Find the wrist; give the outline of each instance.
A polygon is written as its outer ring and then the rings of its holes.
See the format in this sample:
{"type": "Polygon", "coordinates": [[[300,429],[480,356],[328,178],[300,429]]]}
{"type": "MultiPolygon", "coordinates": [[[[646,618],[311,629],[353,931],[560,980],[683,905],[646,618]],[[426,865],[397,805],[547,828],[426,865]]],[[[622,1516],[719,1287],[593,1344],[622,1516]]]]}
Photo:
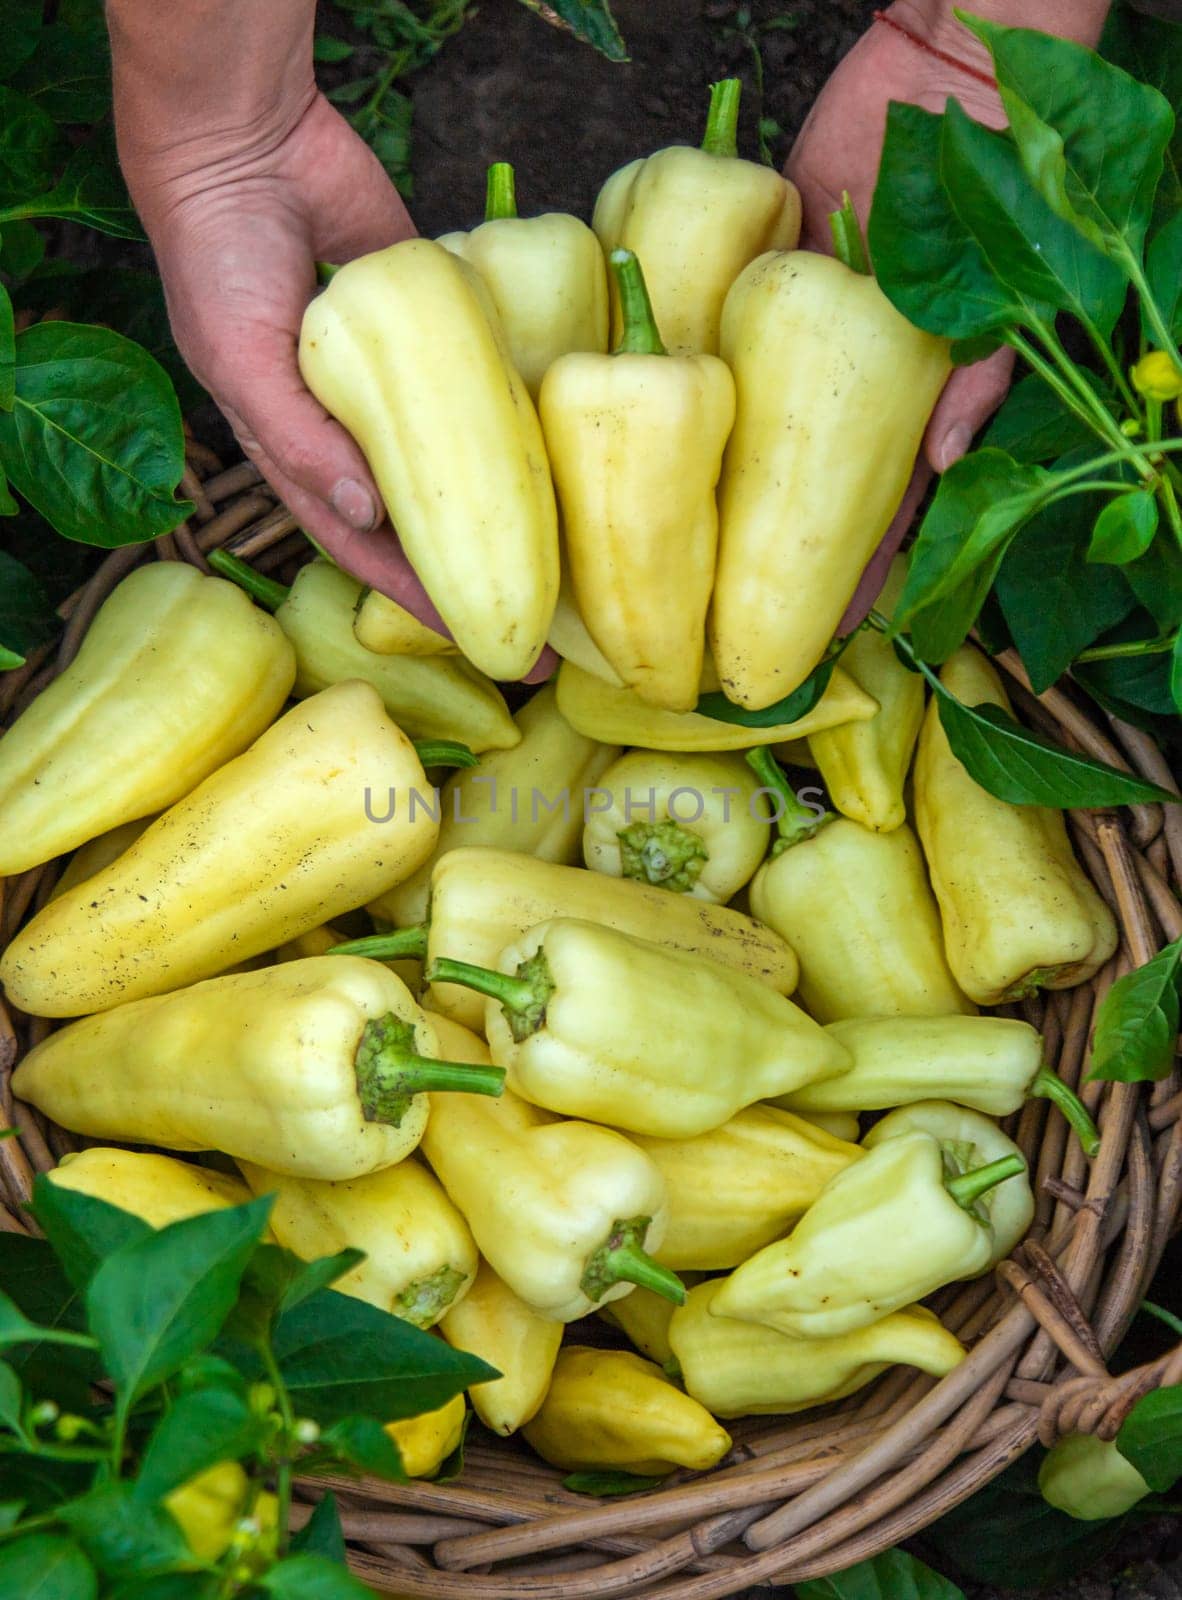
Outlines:
{"type": "Polygon", "coordinates": [[[976,67],[989,66],[988,51],[954,15],[957,9],[1003,25],[1034,29],[1090,46],[1098,43],[1110,6],[1110,0],[903,0],[891,10],[908,10],[921,18],[928,38],[976,67]]]}

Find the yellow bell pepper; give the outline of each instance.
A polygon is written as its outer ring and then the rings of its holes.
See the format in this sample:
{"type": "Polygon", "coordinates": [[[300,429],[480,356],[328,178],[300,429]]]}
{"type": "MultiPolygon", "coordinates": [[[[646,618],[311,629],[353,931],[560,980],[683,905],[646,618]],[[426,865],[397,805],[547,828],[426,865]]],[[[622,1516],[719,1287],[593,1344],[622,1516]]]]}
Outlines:
{"type": "MultiPolygon", "coordinates": [[[[596,1314],[601,1321],[622,1331],[640,1354],[659,1365],[667,1376],[677,1379],[676,1363],[668,1338],[670,1321],[677,1307],[667,1299],[646,1289],[636,1288],[629,1295],[598,1310],[596,1314]]],[[[688,1291],[689,1281],[694,1275],[679,1274],[688,1291]]]]}
{"type": "Polygon", "coordinates": [[[576,732],[557,709],[554,685],[542,687],[515,715],[520,741],[513,748],[486,756],[477,768],[453,772],[441,789],[439,839],[432,857],[407,879],[373,901],[368,909],[375,918],[401,928],[427,918],[431,879],[436,861],[447,851],[459,847],[512,849],[548,862],[573,863],[579,860],[584,811],[600,790],[602,775],[619,754],[618,747],[601,745],[576,732]]]}
{"type": "Polygon", "coordinates": [[[565,552],[578,611],[594,642],[623,682],[645,702],[675,712],[690,712],[697,702],[702,666],[705,622],[714,576],[718,519],[715,497],[723,450],[734,419],[734,382],[725,364],[714,355],[668,356],[660,340],[636,256],[618,249],[610,257],[625,304],[624,330],[613,355],[574,354],[561,357],[547,373],[539,398],[539,409],[562,517],[565,552]]]}
{"type": "Polygon", "coordinates": [[[986,1215],[976,1204],[988,1190],[1007,1180],[1026,1182],[1022,1157],[1008,1157],[977,1169],[961,1170],[953,1149],[931,1134],[917,1129],[885,1141],[836,1175],[786,1239],[766,1246],[719,1283],[711,1305],[714,1314],[762,1324],[800,1339],[820,1339],[855,1331],[921,1299],[946,1283],[979,1275],[992,1259],[994,1240],[986,1215]]]}
{"type": "Polygon", "coordinates": [[[210,1566],[224,1555],[233,1541],[247,1506],[250,1482],[240,1462],[227,1460],[208,1468],[179,1486],[164,1498],[163,1505],[179,1525],[197,1563],[210,1566]]]}
{"type": "MultiPolygon", "coordinates": [[[[851,723],[822,731],[809,737],[809,751],[823,778],[834,808],[843,815],[869,828],[888,833],[905,823],[904,785],[923,718],[925,696],[923,678],[902,665],[892,645],[876,629],[862,627],[840,656],[844,670],[878,703],[879,710],[867,722],[851,723]]],[[[905,557],[895,557],[876,608],[890,617],[906,577],[905,557]]]]}
{"type": "Polygon", "coordinates": [[[557,688],[559,708],[573,726],[588,736],[608,743],[679,752],[739,750],[808,735],[814,730],[873,716],[877,704],[837,667],[816,706],[793,722],[764,727],[749,727],[723,721],[694,711],[677,713],[649,705],[633,691],[607,683],[566,660],[559,670],[557,688]]]}
{"type": "MultiPolygon", "coordinates": [[[[727,290],[746,265],[765,250],[794,248],[800,235],[801,203],[797,189],[772,167],[737,159],[736,138],[741,81],[733,77],[712,86],[710,111],[702,147],[671,146],[619,169],[604,184],[594,209],[593,226],[606,252],[622,246],[635,252],[645,266],[657,319],[671,352],[718,354],[720,317],[727,290]]],[[[613,327],[617,337],[623,320],[617,297],[613,297],[613,327]]]]}
{"type": "Polygon", "coordinates": [[[634,1142],[651,1157],[661,1172],[668,1196],[668,1221],[664,1239],[654,1254],[661,1262],[679,1272],[683,1269],[716,1270],[733,1268],[763,1246],[783,1236],[816,1199],[832,1177],[862,1156],[857,1144],[832,1137],[794,1115],[769,1105],[752,1105],[710,1132],[680,1140],[633,1135],[634,1142]]]}
{"type": "Polygon", "coordinates": [[[710,627],[712,651],[727,697],[750,710],[767,707],[795,690],[821,660],[864,569],[902,500],[931,410],[951,369],[948,342],[919,330],[896,311],[872,278],[829,256],[797,251],[764,254],[741,274],[726,297],[720,347],[736,378],[737,413],[719,487],[720,543],[710,627]]]}
{"type": "Polygon", "coordinates": [[[617,687],[622,687],[622,680],[594,642],[578,610],[574,597],[569,571],[564,570],[560,584],[558,600],[547,641],[561,658],[572,661],[585,672],[617,687]]]}
{"type": "MultiPolygon", "coordinates": [[[[1042,988],[1070,988],[1091,978],[1115,952],[1119,935],[1111,912],[1076,861],[1061,812],[1046,807],[1010,805],[981,789],[953,754],[933,700],[924,721],[914,772],[915,817],[942,917],[949,966],[964,992],[982,1006],[1018,1000],[1042,988]]],[[[950,658],[941,671],[941,681],[961,702],[1011,708],[997,674],[981,652],[967,645],[950,658]]]]}
{"type": "MultiPolygon", "coordinates": [[[[907,825],[879,834],[852,820],[817,811],[797,798],[784,773],[766,750],[756,750],[747,759],[776,800],[778,839],[769,861],[756,873],[749,890],[752,913],[789,941],[801,962],[800,991],[803,1004],[821,1022],[861,1016],[938,1016],[975,1009],[956,986],[945,956],[938,909],[930,888],[918,843],[907,825]]],[[[844,1105],[842,1109],[868,1109],[870,1104],[844,1105]]]]}
{"type": "Polygon", "coordinates": [[[835,1139],[848,1143],[858,1143],[861,1136],[860,1124],[858,1114],[854,1112],[806,1112],[795,1108],[792,1114],[801,1121],[828,1134],[835,1139]]]}
{"type": "MultiPolygon", "coordinates": [[[[896,1109],[875,1123],[863,1139],[863,1148],[870,1150],[889,1139],[917,1128],[934,1135],[953,1150],[961,1167],[976,1168],[1007,1156],[1022,1155],[1019,1148],[988,1115],[943,1100],[922,1101],[896,1109]]],[[[988,1218],[995,1243],[986,1272],[1007,1256],[1029,1231],[1036,1207],[1030,1184],[1003,1183],[982,1195],[978,1203],[988,1218]]]]}
{"type": "Polygon", "coordinates": [[[0,974],[12,1003],[37,1016],[76,1016],[182,987],[270,949],[371,899],[414,871],[434,847],[438,826],[425,802],[430,792],[414,746],[389,719],[374,688],[351,681],[323,691],[289,711],[249,748],[166,812],[111,866],[47,905],[12,941],[0,962],[0,974]]]}
{"type": "Polygon", "coordinates": [[[301,374],[314,395],[350,431],[365,453],[403,547],[444,623],[468,660],[495,680],[519,679],[535,664],[546,639],[557,596],[559,563],[555,501],[540,426],[526,387],[512,365],[494,306],[477,273],[437,243],[415,237],[347,263],[310,304],[304,316],[299,353],[301,374]]]}
{"type": "Polygon", "coordinates": [[[416,1161],[407,1160],[351,1180],[328,1182],[276,1173],[242,1160],[238,1164],[253,1194],[276,1196],[269,1223],[279,1243],[308,1261],[353,1247],[365,1251],[365,1259],[333,1282],[333,1288],[383,1309],[420,1328],[431,1328],[453,1304],[462,1299],[475,1279],[478,1257],[471,1231],[434,1176],[416,1161]]]}
{"type": "Polygon", "coordinates": [[[766,854],[769,840],[768,809],[752,773],[739,755],[730,753],[673,755],[635,750],[616,761],[601,774],[594,796],[587,799],[588,816],[583,832],[583,856],[588,868],[616,877],[624,877],[716,903],[726,903],[750,880],[766,854]]]}
{"type": "Polygon", "coordinates": [[[458,656],[395,655],[374,653],[358,641],[353,627],[361,590],[359,583],[325,559],[315,559],[300,569],[290,589],[265,578],[225,552],[210,553],[210,563],[276,612],[274,616],[295,650],[297,666],[293,695],[302,699],[345,680],[365,681],[377,690],[390,717],[411,739],[455,739],[477,752],[512,747],[519,737],[501,692],[484,674],[458,656]]]}
{"type": "Polygon", "coordinates": [[[367,650],[381,655],[415,656],[458,655],[458,648],[453,640],[421,621],[397,602],[371,588],[362,588],[357,601],[353,622],[353,631],[357,642],[367,650]]]}
{"type": "Polygon", "coordinates": [[[687,1138],[716,1128],[750,1103],[847,1070],[852,1060],[844,1049],[791,1001],[758,980],[712,961],[588,922],[558,918],[535,927],[501,953],[498,970],[440,956],[426,968],[429,981],[458,983],[487,996],[485,1030],[493,1060],[507,1069],[507,1085],[517,1095],[548,1110],[663,1138],[687,1138]]]}
{"type": "Polygon", "coordinates": [[[640,1475],[663,1476],[679,1467],[703,1471],[717,1464],[731,1447],[731,1437],[698,1402],[675,1387],[657,1365],[631,1353],[572,1345],[560,1351],[549,1391],[536,1417],[523,1428],[525,1438],[543,1459],[569,1472],[621,1468],[640,1475]]]}
{"type": "Polygon", "coordinates": [[[382,965],[358,959],[313,958],[219,979],[89,1017],[51,1034],[25,1056],[13,1077],[13,1091],[66,1128],[90,1136],[185,1150],[215,1149],[278,1173],[329,1179],[349,1179],[397,1163],[419,1143],[429,1113],[425,1090],[457,1089],[464,1099],[499,1093],[500,1071],[437,1060],[436,1035],[402,983],[382,965]]]}
{"type": "Polygon", "coordinates": [[[952,1101],[998,1118],[1019,1110],[1031,1096],[1053,1100],[1075,1130],[1088,1156],[1095,1155],[1100,1140],[1090,1115],[1071,1089],[1042,1063],[1043,1040],[1035,1029],[1021,1020],[991,1016],[950,1015],[942,1017],[911,1016],[856,1018],[827,1025],[825,1032],[847,1050],[852,1064],[838,1081],[806,1085],[781,1097],[779,1103],[799,1111],[876,1110],[933,1098],[952,1101]]]}
{"type": "Polygon", "coordinates": [[[66,1154],[48,1176],[54,1184],[101,1199],[144,1220],[155,1229],[196,1215],[241,1204],[250,1199],[250,1190],[234,1176],[154,1153],[93,1146],[79,1152],[66,1154]]]}
{"type": "MultiPolygon", "coordinates": [[[[447,1309],[439,1328],[448,1343],[487,1362],[501,1373],[500,1377],[472,1386],[468,1394],[475,1412],[485,1426],[498,1435],[509,1436],[535,1415],[546,1393],[562,1339],[564,1322],[543,1316],[514,1293],[485,1261],[480,1262],[473,1286],[460,1302],[447,1309]]],[[[645,1291],[634,1290],[627,1302],[645,1291]]]]}
{"type": "Polygon", "coordinates": [[[1070,1434],[1058,1440],[1049,1450],[1040,1467],[1037,1483],[1045,1501],[1054,1508],[1078,1520],[1089,1521],[1120,1517],[1153,1491],[1137,1469],[1120,1453],[1115,1440],[1104,1440],[1094,1435],[1070,1434]]]}
{"type": "MultiPolygon", "coordinates": [[[[409,1478],[430,1478],[436,1475],[444,1463],[459,1447],[464,1437],[467,1412],[463,1393],[454,1396],[441,1407],[414,1417],[402,1419],[386,1424],[385,1431],[398,1448],[404,1471],[409,1478]]],[[[342,1287],[340,1281],[334,1287],[342,1287]]]]}
{"type": "MultiPolygon", "coordinates": [[[[656,1263],[647,1251],[659,1245],[665,1228],[666,1205],[663,1181],[651,1160],[621,1134],[585,1123],[560,1120],[508,1092],[495,1103],[475,1096],[446,1096],[435,1101],[422,1152],[470,1226],[482,1256],[515,1294],[544,1316],[564,1323],[578,1319],[602,1302],[621,1298],[637,1283],[680,1300],[684,1292],[676,1276],[656,1263]]],[[[462,1061],[488,1061],[483,1042],[447,1019],[435,1019],[443,1046],[462,1061]]]]}
{"type": "Polygon", "coordinates": [[[294,682],[294,654],[277,626],[231,586],[181,562],[155,562],[135,570],[119,584],[100,609],[71,665],[34,699],[0,740],[0,876],[18,874],[83,844],[106,831],[169,806],[249,745],[277,715],[294,682]]]}
{"type": "Polygon", "coordinates": [[[535,399],[547,370],[557,360],[570,352],[603,352],[608,343],[608,287],[602,251],[594,233],[578,218],[562,212],[524,219],[517,214],[514,169],[509,163],[496,162],[488,170],[485,222],[472,231],[443,234],[437,242],[477,270],[488,289],[503,327],[512,363],[535,399]]]}
{"type": "MultiPolygon", "coordinates": [[[[778,935],[737,911],[634,882],[496,849],[453,849],[437,860],[431,883],[431,916],[428,930],[413,929],[383,941],[366,942],[372,952],[404,953],[400,946],[417,946],[429,961],[444,955],[482,966],[495,966],[503,949],[537,925],[557,916],[575,917],[712,960],[756,978],[779,993],[790,993],[798,975],[795,956],[778,935]]],[[[471,1028],[483,1028],[485,1000],[459,985],[432,983],[427,991],[429,1007],[471,1028]]]]}
{"type": "Polygon", "coordinates": [[[892,1364],[910,1365],[936,1376],[944,1376],[968,1354],[932,1313],[919,1305],[893,1312],[870,1325],[828,1337],[795,1337],[758,1324],[729,1317],[713,1310],[719,1282],[711,1280],[689,1291],[685,1304],[672,1312],[668,1339],[687,1391],[715,1416],[726,1419],[748,1415],[789,1414],[834,1401],[863,1388],[892,1364]]]}

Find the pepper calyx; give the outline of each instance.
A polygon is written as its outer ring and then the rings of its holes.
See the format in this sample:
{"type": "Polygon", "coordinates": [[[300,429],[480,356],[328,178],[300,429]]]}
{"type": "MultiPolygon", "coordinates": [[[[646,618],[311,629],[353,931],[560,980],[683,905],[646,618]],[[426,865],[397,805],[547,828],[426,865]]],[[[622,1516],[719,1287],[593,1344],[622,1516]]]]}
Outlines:
{"type": "Polygon", "coordinates": [[[581,1291],[596,1304],[609,1289],[621,1282],[628,1282],[651,1290],[676,1305],[683,1304],[687,1295],[684,1286],[674,1273],[654,1260],[643,1248],[643,1242],[652,1220],[648,1215],[614,1220],[606,1239],[587,1260],[580,1284],[581,1291]]]}
{"type": "Polygon", "coordinates": [[[356,1085],[365,1121],[381,1121],[398,1129],[416,1095],[426,1092],[458,1091],[498,1096],[503,1092],[505,1073],[503,1068],[440,1060],[425,1056],[415,1049],[415,1024],[391,1012],[367,1021],[354,1057],[356,1085]]]}
{"type": "Polygon", "coordinates": [[[634,823],[617,833],[620,850],[623,877],[680,892],[692,890],[709,858],[709,852],[701,836],[671,818],[655,823],[634,823]]]}

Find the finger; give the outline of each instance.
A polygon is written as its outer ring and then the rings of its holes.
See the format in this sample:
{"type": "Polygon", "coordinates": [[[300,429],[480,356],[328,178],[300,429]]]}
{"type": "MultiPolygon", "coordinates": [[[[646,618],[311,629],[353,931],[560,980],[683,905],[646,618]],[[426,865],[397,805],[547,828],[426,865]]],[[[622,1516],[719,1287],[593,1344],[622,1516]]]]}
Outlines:
{"type": "Polygon", "coordinates": [[[1014,365],[1014,353],[1006,348],[970,366],[954,370],[943,390],[929,421],[924,440],[924,452],[934,471],[943,472],[968,451],[975,436],[1000,405],[1009,389],[1014,365]]]}
{"type": "Polygon", "coordinates": [[[875,603],[884,585],[889,567],[914,519],[916,512],[931,479],[931,468],[922,456],[916,462],[911,479],[895,516],[863,572],[853,596],[837,627],[837,634],[843,636],[859,626],[875,603]]]}

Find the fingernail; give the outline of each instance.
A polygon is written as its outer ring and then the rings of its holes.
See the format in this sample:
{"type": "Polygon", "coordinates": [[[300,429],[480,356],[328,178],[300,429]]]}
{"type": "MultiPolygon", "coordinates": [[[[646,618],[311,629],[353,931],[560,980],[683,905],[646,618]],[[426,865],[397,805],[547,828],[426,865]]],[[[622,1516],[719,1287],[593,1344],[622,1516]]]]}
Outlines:
{"type": "Polygon", "coordinates": [[[356,480],[346,478],[339,481],[332,490],[330,502],[335,511],[352,527],[359,531],[367,531],[377,524],[378,514],[374,498],[368,489],[356,480]]]}
{"type": "Polygon", "coordinates": [[[968,452],[972,442],[973,434],[969,425],[963,422],[957,422],[948,429],[941,441],[939,453],[939,470],[944,471],[968,452]]]}

